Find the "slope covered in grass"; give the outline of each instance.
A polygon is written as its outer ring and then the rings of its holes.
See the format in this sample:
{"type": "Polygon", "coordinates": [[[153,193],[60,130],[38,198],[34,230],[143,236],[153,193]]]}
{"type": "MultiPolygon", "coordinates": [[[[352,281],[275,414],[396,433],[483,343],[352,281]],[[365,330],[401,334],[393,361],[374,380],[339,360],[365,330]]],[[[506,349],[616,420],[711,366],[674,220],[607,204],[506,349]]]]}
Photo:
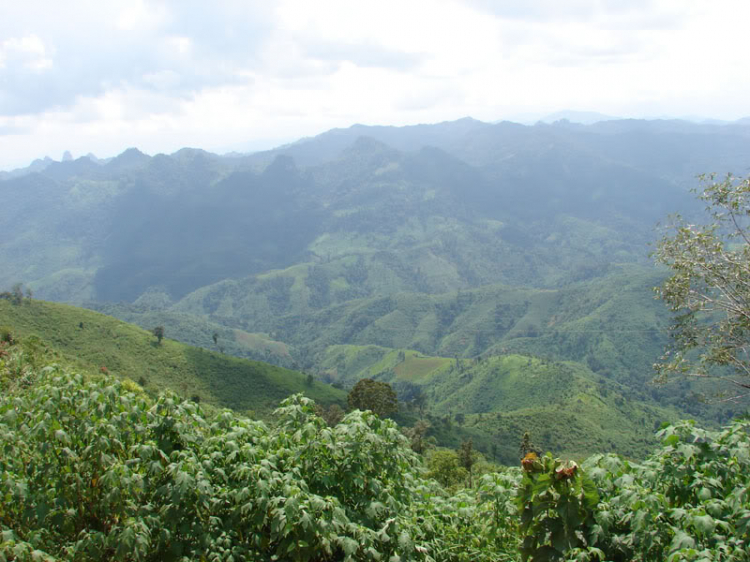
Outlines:
{"type": "Polygon", "coordinates": [[[431,422],[430,434],[441,444],[455,447],[464,439],[472,438],[478,448],[488,455],[494,450],[496,459],[509,465],[517,460],[519,443],[523,434],[528,431],[540,447],[561,454],[582,458],[596,451],[616,452],[633,457],[641,457],[653,447],[653,430],[663,422],[678,419],[680,415],[676,409],[662,406],[647,394],[642,398],[634,395],[630,387],[610,380],[593,372],[581,363],[556,361],[518,354],[492,355],[474,359],[431,357],[412,350],[396,350],[374,346],[347,346],[328,347],[321,377],[348,385],[360,378],[372,378],[388,382],[394,386],[408,407],[403,423],[411,424],[421,415],[431,422]],[[414,400],[419,394],[425,399],[421,414],[414,400]]]}
{"type": "Polygon", "coordinates": [[[308,382],[306,376],[301,373],[259,362],[242,359],[187,345],[166,338],[159,344],[151,333],[141,328],[102,314],[66,305],[26,299],[23,304],[15,305],[0,299],[0,326],[8,326],[21,339],[36,336],[51,348],[82,368],[107,372],[141,382],[147,387],[159,390],[170,389],[187,396],[196,396],[207,403],[242,411],[251,411],[261,416],[268,414],[281,400],[292,394],[301,392],[322,404],[345,403],[345,393],[318,381],[308,382]]]}

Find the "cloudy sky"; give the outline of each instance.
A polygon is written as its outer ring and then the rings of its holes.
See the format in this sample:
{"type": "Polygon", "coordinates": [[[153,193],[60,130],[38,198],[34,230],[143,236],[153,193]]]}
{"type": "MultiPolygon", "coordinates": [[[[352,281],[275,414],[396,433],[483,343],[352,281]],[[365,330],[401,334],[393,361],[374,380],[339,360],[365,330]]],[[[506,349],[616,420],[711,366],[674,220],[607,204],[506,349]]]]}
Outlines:
{"type": "Polygon", "coordinates": [[[46,154],[58,160],[66,149],[76,157],[91,152],[106,158],[134,145],[151,154],[192,146],[220,152],[265,148],[353,123],[398,125],[436,122],[470,116],[487,121],[528,118],[564,109],[593,111],[625,117],[698,116],[731,120],[750,115],[749,0],[272,0],[157,1],[143,0],[0,0],[0,170],[23,166],[46,154]]]}

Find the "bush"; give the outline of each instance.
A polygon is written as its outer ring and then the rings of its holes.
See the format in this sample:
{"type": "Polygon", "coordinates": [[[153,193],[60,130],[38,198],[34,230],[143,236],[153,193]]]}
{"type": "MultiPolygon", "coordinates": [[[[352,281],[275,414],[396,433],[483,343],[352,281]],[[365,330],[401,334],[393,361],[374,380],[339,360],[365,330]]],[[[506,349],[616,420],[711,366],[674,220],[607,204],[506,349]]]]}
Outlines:
{"type": "Polygon", "coordinates": [[[15,339],[13,333],[11,329],[7,327],[0,327],[0,342],[3,342],[12,345],[15,343],[15,339]]]}

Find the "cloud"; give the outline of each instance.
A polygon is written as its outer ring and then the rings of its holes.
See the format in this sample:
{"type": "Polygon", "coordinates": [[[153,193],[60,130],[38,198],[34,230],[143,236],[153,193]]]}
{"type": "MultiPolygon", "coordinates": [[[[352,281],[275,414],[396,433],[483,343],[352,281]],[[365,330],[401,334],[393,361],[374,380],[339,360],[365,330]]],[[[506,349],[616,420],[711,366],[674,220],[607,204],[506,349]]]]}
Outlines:
{"type": "Polygon", "coordinates": [[[260,146],[258,139],[283,142],[358,122],[372,124],[412,124],[471,116],[489,121],[524,112],[549,113],[562,109],[588,110],[620,115],[691,114],[735,118],[747,113],[748,87],[743,79],[750,39],[744,28],[750,16],[747,0],[633,0],[569,0],[465,0],[317,0],[311,3],[298,0],[216,0],[209,5],[201,0],[78,0],[74,3],[26,0],[5,5],[0,29],[0,167],[66,151],[110,155],[132,145],[147,151],[171,151],[187,144],[217,150],[260,146]]]}
{"type": "Polygon", "coordinates": [[[418,67],[427,58],[422,54],[405,52],[389,48],[385,46],[370,42],[356,43],[337,43],[329,42],[323,41],[308,41],[304,46],[304,51],[307,57],[318,60],[338,63],[345,62],[350,62],[359,67],[374,67],[387,68],[400,71],[410,71],[418,67]]]}
{"type": "Polygon", "coordinates": [[[48,69],[52,67],[53,62],[48,48],[38,36],[33,34],[20,37],[12,37],[3,41],[0,44],[0,69],[16,66],[22,70],[36,72],[40,72],[48,69]]]}
{"type": "Polygon", "coordinates": [[[203,88],[243,81],[242,71],[252,64],[265,39],[269,27],[266,20],[267,9],[248,3],[216,2],[209,11],[193,2],[127,2],[123,0],[104,3],[48,3],[30,0],[28,5],[19,3],[10,7],[0,25],[0,36],[8,36],[16,27],[34,29],[33,33],[12,38],[0,44],[0,79],[5,86],[0,97],[0,116],[34,113],[75,106],[77,97],[101,95],[114,88],[143,88],[185,97],[203,88]]]}
{"type": "Polygon", "coordinates": [[[695,0],[631,0],[627,2],[620,0],[567,0],[563,2],[556,0],[533,0],[522,2],[511,0],[468,0],[468,4],[474,8],[502,19],[523,21],[528,22],[565,24],[575,22],[631,29],[657,29],[672,28],[682,24],[695,0]]]}

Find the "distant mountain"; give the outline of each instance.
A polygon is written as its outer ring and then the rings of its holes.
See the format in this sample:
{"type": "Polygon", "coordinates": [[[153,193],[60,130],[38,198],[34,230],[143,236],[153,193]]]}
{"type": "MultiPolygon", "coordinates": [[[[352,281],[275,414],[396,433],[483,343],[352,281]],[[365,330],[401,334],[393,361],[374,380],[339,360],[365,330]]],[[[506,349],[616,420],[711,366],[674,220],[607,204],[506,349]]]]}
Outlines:
{"type": "MultiPolygon", "coordinates": [[[[697,125],[682,121],[607,121],[588,126],[489,124],[466,118],[459,121],[399,128],[358,126],[335,130],[265,153],[223,158],[194,148],[152,158],[133,148],[102,165],[87,157],[65,162],[38,161],[34,172],[2,180],[0,190],[6,202],[1,209],[0,285],[23,279],[44,297],[72,301],[133,301],[154,288],[164,288],[174,302],[209,284],[302,265],[314,272],[328,271],[320,302],[343,302],[350,296],[390,294],[393,290],[436,293],[497,283],[551,288],[585,278],[607,261],[644,261],[653,225],[670,212],[697,209],[687,192],[700,172],[744,171],[750,140],[750,127],[697,125]],[[335,263],[361,262],[369,277],[354,293],[335,288],[335,263]]],[[[309,303],[318,289],[301,298],[309,303]]]]}
{"type": "Polygon", "coordinates": [[[0,180],[3,180],[15,178],[35,172],[39,172],[45,169],[51,164],[56,162],[47,156],[42,159],[35,159],[28,167],[15,169],[8,172],[0,171],[0,180]]]}

